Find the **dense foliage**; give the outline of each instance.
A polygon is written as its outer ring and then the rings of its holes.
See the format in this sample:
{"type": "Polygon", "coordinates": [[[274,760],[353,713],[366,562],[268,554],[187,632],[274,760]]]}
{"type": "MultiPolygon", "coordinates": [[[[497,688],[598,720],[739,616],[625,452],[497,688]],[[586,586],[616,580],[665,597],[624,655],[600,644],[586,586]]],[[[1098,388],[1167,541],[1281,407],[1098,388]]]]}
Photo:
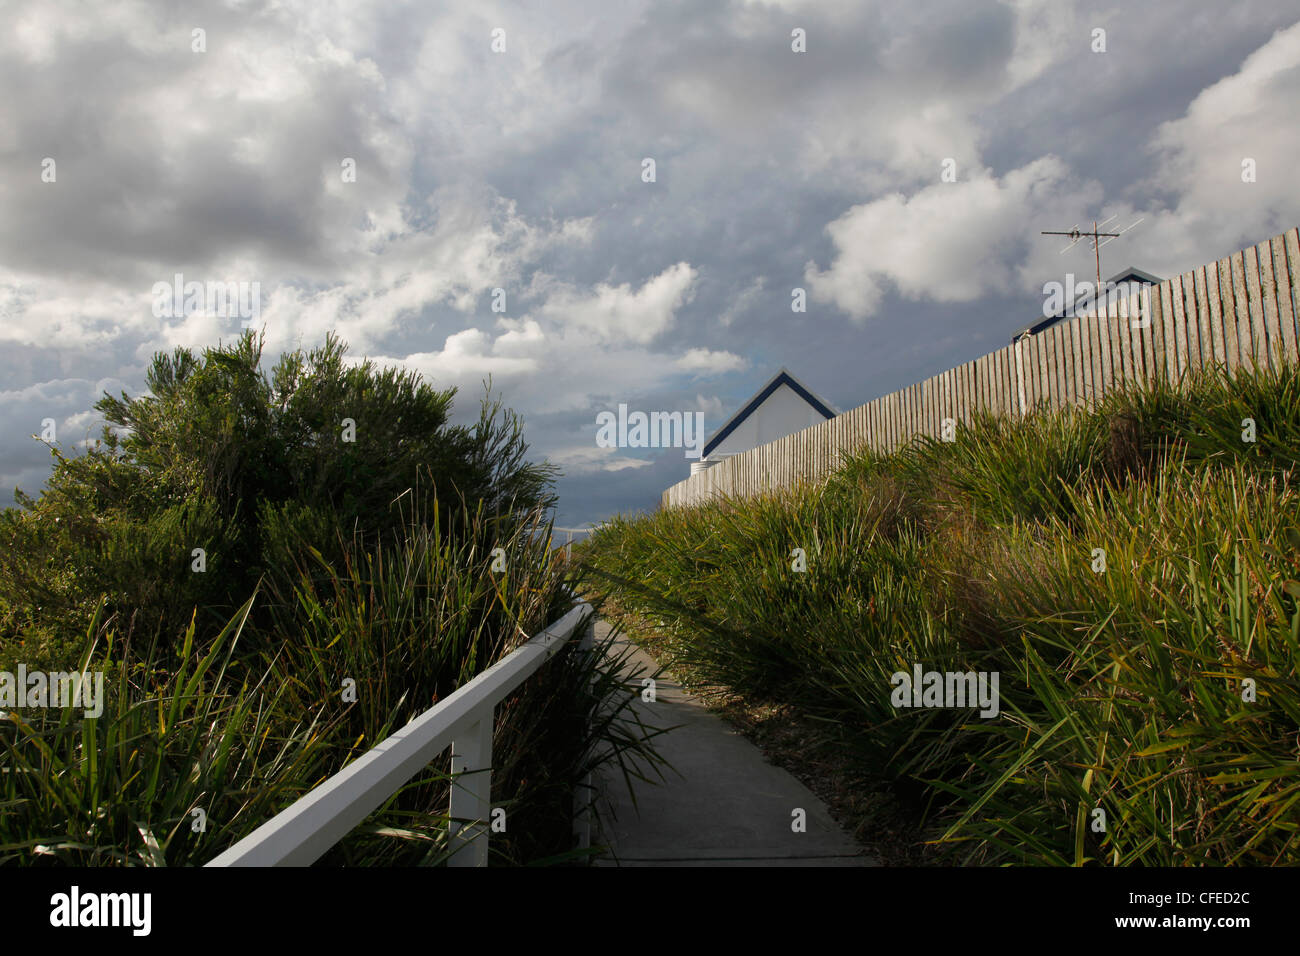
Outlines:
{"type": "Polygon", "coordinates": [[[553,505],[551,466],[529,464],[518,418],[486,399],[475,427],[449,425],[454,390],[437,391],[413,373],[344,362],[346,348],[332,335],[321,348],[283,354],[269,377],[261,368],[261,344],[248,332],[231,346],[207,349],[198,358],[187,349],[156,355],[147,375],[148,396],[104,396],[96,405],[107,423],[101,439],[83,455],[69,456],[53,445],[54,471],[38,501],[19,493],[20,508],[0,514],[0,607],[8,610],[0,626],[0,644],[27,640],[29,653],[59,635],[82,635],[101,596],[109,614],[130,615],[132,632],[181,634],[197,606],[209,628],[222,625],[266,574],[281,591],[294,580],[283,575],[314,548],[336,563],[349,539],[370,548],[401,528],[403,512],[436,517],[447,534],[467,527],[454,516],[479,509],[496,524],[514,524],[553,505]],[[202,549],[204,572],[195,571],[195,549],[202,549]]]}
{"type": "MultiPolygon", "coordinates": [[[[19,707],[0,720],[0,862],[141,865],[204,863],[569,610],[576,578],[549,540],[553,469],[528,462],[519,420],[487,399],[475,426],[450,425],[452,390],[437,391],[409,373],[344,362],[344,348],[333,336],[318,350],[284,354],[269,377],[260,370],[261,345],[247,334],[229,347],[156,356],[148,374],[149,396],[105,398],[96,405],[110,425],[97,445],[77,456],[53,447],[55,470],[42,494],[0,514],[0,670],[102,671],[106,678],[102,714],[79,707],[19,707]]],[[[491,844],[495,860],[569,859],[574,783],[604,760],[618,760],[630,774],[656,762],[643,729],[624,720],[635,671],[569,644],[498,708],[492,793],[511,823],[491,844]]],[[[447,855],[448,765],[438,760],[329,853],[325,863],[437,863],[447,855]]]]}
{"type": "Polygon", "coordinates": [[[923,438],[895,455],[854,455],[829,481],[751,499],[725,501],[610,522],[595,536],[585,558],[607,592],[660,628],[661,662],[694,679],[729,686],[748,697],[788,703],[839,731],[844,759],[881,769],[928,812],[929,835],[961,861],[1048,864],[1300,864],[1300,487],[1300,373],[1290,368],[1224,380],[1213,375],[1111,396],[1095,411],[1041,412],[1021,421],[980,417],[949,443],[923,438]],[[892,674],[924,671],[999,673],[1001,713],[987,720],[971,709],[894,707],[892,674]],[[806,571],[795,570],[795,548],[806,552],[806,571]]]}

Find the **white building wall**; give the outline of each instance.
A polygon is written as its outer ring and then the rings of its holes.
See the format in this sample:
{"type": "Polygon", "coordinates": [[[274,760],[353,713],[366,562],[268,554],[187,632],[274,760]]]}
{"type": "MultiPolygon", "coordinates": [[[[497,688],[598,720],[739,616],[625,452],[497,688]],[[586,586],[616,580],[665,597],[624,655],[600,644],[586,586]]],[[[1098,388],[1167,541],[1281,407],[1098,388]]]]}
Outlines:
{"type": "Polygon", "coordinates": [[[708,455],[709,459],[714,460],[749,450],[826,420],[824,416],[813,408],[786,384],[782,384],[749,416],[708,455]]]}

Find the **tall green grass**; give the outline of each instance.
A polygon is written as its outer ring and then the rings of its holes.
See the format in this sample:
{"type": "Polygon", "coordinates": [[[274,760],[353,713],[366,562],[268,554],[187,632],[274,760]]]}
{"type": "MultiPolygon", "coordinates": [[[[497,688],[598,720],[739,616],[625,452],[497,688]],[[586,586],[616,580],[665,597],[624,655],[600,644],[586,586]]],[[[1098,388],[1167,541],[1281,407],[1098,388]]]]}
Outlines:
{"type": "Polygon", "coordinates": [[[1191,865],[1300,863],[1300,687],[1297,683],[1300,625],[1300,512],[1295,481],[1300,439],[1300,374],[1289,368],[1226,380],[1213,375],[1111,395],[1097,410],[1040,414],[1018,421],[979,417],[950,444],[923,438],[895,455],[855,455],[827,481],[776,494],[614,520],[595,535],[583,558],[604,590],[660,627],[666,664],[748,695],[782,700],[838,729],[848,757],[872,762],[927,810],[930,838],[954,861],[982,863],[1191,865]],[[917,664],[925,670],[999,672],[1002,714],[985,720],[972,709],[894,708],[890,676],[917,664]],[[1257,441],[1242,441],[1245,418],[1254,419],[1257,441]],[[806,552],[807,572],[793,571],[795,548],[806,552]],[[1105,572],[1093,571],[1095,549],[1105,550],[1105,572]],[[1255,682],[1256,700],[1243,700],[1247,680],[1255,682]]]}
{"type": "MultiPolygon", "coordinates": [[[[533,635],[572,606],[568,588],[577,582],[550,547],[542,514],[503,524],[465,511],[456,535],[417,515],[379,547],[342,541],[339,565],[306,548],[294,576],[283,574],[257,591],[220,631],[199,642],[193,621],[175,650],[166,634],[141,647],[122,642],[123,622],[96,613],[83,639],[82,669],[107,671],[104,713],[88,718],[80,708],[25,708],[0,720],[0,863],[87,865],[198,865],[205,863],[533,635]],[[273,625],[247,650],[252,610],[260,601],[273,625]],[[500,547],[506,555],[506,571],[493,571],[491,550],[500,547]],[[344,700],[344,681],[355,681],[356,702],[344,700]]],[[[497,708],[493,799],[507,810],[507,832],[492,836],[495,863],[580,861],[569,840],[574,783],[603,761],[619,761],[629,773],[644,774],[659,762],[648,742],[653,735],[626,708],[639,685],[620,659],[605,659],[606,644],[587,654],[571,643],[497,708]]],[[[449,768],[446,759],[435,762],[325,856],[322,865],[435,864],[446,860],[449,768]]]]}

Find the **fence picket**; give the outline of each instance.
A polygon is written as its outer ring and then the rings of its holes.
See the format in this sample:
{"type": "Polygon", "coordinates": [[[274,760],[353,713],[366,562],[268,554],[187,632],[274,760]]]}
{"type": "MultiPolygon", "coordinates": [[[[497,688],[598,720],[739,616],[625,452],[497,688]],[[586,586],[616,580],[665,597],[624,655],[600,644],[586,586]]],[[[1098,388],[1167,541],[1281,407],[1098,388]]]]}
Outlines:
{"type": "Polygon", "coordinates": [[[1144,379],[1148,384],[1158,378],[1157,364],[1159,359],[1156,348],[1154,312],[1156,306],[1154,302],[1154,289],[1150,286],[1144,286],[1140,294],[1140,300],[1142,348],[1142,361],[1144,373],[1144,379]]]}
{"type": "Polygon", "coordinates": [[[1098,401],[1110,388],[1113,381],[1113,369],[1112,364],[1113,356],[1110,339],[1110,323],[1108,315],[1099,307],[1095,310],[1096,318],[1096,328],[1100,346],[1099,353],[1100,367],[1099,374],[1100,388],[1097,395],[1098,401]]]}
{"type": "Polygon", "coordinates": [[[1054,333],[1056,356],[1058,387],[1058,408],[1065,408],[1073,403],[1073,377],[1071,352],[1072,348],[1070,340],[1068,323],[1059,323],[1051,328],[1054,333]]]}
{"type": "Polygon", "coordinates": [[[1274,277],[1274,283],[1281,335],[1281,355],[1285,357],[1297,355],[1297,340],[1295,306],[1292,299],[1291,290],[1292,279],[1289,275],[1286,247],[1286,233],[1273,238],[1270,242],[1274,277]]]}
{"type": "Polygon", "coordinates": [[[1259,262],[1261,282],[1261,301],[1271,366],[1275,369],[1280,368],[1283,344],[1282,340],[1277,292],[1275,283],[1274,266],[1271,243],[1266,240],[1256,246],[1259,262]]]}
{"type": "Polygon", "coordinates": [[[1201,304],[1199,307],[1205,310],[1210,331],[1213,362],[1216,366],[1226,370],[1226,346],[1217,288],[1217,268],[1213,265],[1197,269],[1197,289],[1201,304]]]}
{"type": "Polygon", "coordinates": [[[1250,319],[1254,361],[1256,366],[1261,369],[1268,368],[1268,342],[1261,295],[1258,256],[1254,246],[1243,249],[1244,274],[1247,296],[1247,309],[1250,319]]]}
{"type": "MultiPolygon", "coordinates": [[[[1289,277],[1289,299],[1295,326],[1295,338],[1300,350],[1300,229],[1294,227],[1283,233],[1283,241],[1287,263],[1287,273],[1289,277]]],[[[1293,351],[1293,360],[1298,353],[1293,351]]]]}
{"type": "Polygon", "coordinates": [[[1181,379],[1189,366],[1189,351],[1188,330],[1184,313],[1181,277],[1175,276],[1169,280],[1169,303],[1166,309],[1172,323],[1175,362],[1171,370],[1171,378],[1181,379]]]}
{"type": "Polygon", "coordinates": [[[1044,381],[1043,391],[1049,411],[1059,407],[1059,386],[1057,337],[1050,328],[1043,337],[1042,350],[1044,381]]]}
{"type": "Polygon", "coordinates": [[[1295,228],[1186,273],[1144,288],[1135,296],[1056,323],[1041,332],[890,393],[828,421],[719,462],[665,490],[660,499],[665,506],[689,505],[718,494],[739,496],[819,478],[839,464],[842,452],[865,446],[882,454],[898,451],[921,435],[941,436],[944,418],[968,425],[979,412],[1018,417],[1024,411],[1094,404],[1122,383],[1148,384],[1163,376],[1172,380],[1201,367],[1218,366],[1229,375],[1300,360],[1300,230],[1295,228]]]}
{"type": "Polygon", "coordinates": [[[1137,370],[1134,365],[1133,344],[1133,332],[1131,328],[1130,305],[1131,299],[1127,296],[1122,296],[1117,303],[1114,325],[1119,346],[1120,366],[1120,380],[1124,382],[1136,382],[1138,378],[1137,370]]]}

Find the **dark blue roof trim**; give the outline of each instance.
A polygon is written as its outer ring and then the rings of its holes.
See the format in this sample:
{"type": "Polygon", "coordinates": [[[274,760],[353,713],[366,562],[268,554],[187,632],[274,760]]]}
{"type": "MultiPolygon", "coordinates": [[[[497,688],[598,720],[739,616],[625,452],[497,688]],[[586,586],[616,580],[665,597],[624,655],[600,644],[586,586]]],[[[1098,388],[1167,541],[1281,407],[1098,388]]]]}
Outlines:
{"type": "Polygon", "coordinates": [[[788,386],[827,419],[836,417],[836,413],[831,410],[786,373],[782,371],[774,380],[748,403],[740,413],[733,417],[725,427],[705,444],[701,457],[706,457],[773,393],[783,384],[788,386]]]}
{"type": "MultiPolygon", "coordinates": [[[[1058,323],[1075,318],[1073,314],[1083,295],[1079,293],[1074,303],[1067,303],[1059,314],[1047,317],[1032,325],[1015,332],[1011,338],[1013,344],[1024,335],[1036,335],[1058,323]]],[[[1157,276],[1131,266],[1105,280],[1102,284],[1113,283],[1117,285],[1132,281],[1147,285],[1157,285],[1164,281],[1157,276]]]]}

